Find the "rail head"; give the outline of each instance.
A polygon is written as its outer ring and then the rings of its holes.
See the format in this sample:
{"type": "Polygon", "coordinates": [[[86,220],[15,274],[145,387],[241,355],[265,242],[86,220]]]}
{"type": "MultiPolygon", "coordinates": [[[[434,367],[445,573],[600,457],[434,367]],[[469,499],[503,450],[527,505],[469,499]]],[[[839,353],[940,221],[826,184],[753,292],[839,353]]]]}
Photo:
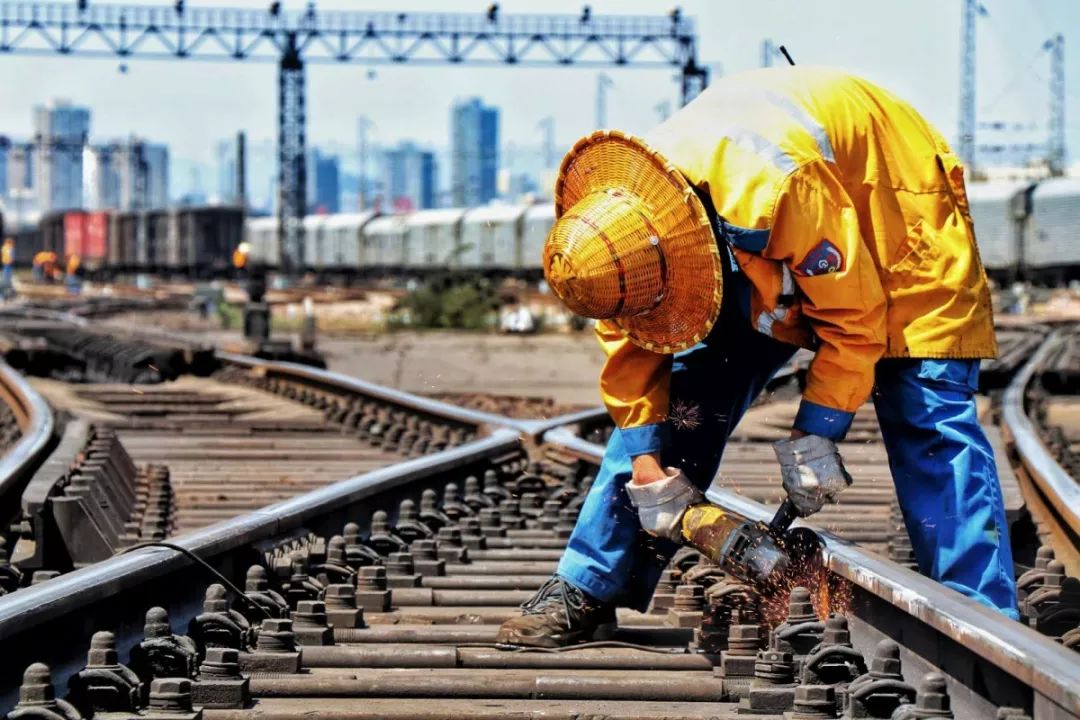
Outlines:
{"type": "MultiPolygon", "coordinates": [[[[825,543],[824,559],[831,572],[909,616],[914,618],[1025,684],[1047,701],[1071,714],[1062,717],[1080,716],[1080,667],[1075,654],[1021,623],[1005,620],[1002,615],[918,573],[907,569],[828,532],[814,527],[825,543]]],[[[709,501],[754,520],[768,522],[776,510],[726,489],[711,487],[706,494],[709,501]]],[[[545,434],[543,439],[585,460],[599,464],[603,460],[604,447],[575,436],[568,428],[558,428],[545,434]]]]}
{"type": "Polygon", "coordinates": [[[1027,389],[1045,363],[1049,355],[1063,338],[1062,330],[1057,330],[1046,338],[1035,353],[1016,375],[1005,391],[1002,401],[1002,419],[1017,452],[1033,480],[1044,495],[1054,501],[1055,510],[1068,522],[1073,530],[1080,534],[1080,484],[1058,462],[1040,438],[1038,430],[1027,415],[1025,401],[1027,389]]]}
{"type": "Polygon", "coordinates": [[[0,457],[0,503],[9,498],[16,498],[11,507],[0,507],[0,521],[4,520],[9,513],[18,509],[17,499],[23,486],[39,463],[45,459],[55,440],[56,423],[52,409],[44,399],[19,372],[0,359],[0,398],[9,405],[17,418],[22,437],[0,457]]]}

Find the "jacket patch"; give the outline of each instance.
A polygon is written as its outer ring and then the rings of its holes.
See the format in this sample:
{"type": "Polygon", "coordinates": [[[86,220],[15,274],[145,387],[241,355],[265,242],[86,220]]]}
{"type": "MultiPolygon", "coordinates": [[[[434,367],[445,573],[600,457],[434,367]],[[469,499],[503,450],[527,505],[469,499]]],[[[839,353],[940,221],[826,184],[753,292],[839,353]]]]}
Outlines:
{"type": "Polygon", "coordinates": [[[844,259],[839,249],[827,239],[822,239],[794,269],[798,274],[804,276],[814,276],[843,271],[844,266],[844,259]]]}

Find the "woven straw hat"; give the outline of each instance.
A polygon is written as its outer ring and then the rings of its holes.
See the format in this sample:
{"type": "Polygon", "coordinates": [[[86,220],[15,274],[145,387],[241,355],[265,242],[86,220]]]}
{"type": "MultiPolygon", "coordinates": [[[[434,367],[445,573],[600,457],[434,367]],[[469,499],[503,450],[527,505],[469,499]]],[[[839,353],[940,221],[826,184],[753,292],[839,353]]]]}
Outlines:
{"type": "Polygon", "coordinates": [[[544,246],[544,272],[549,285],[569,309],[581,316],[615,321],[633,343],[657,353],[673,353],[695,345],[709,333],[718,315],[722,297],[722,274],[718,249],[705,208],[685,178],[668,161],[638,138],[616,131],[598,131],[579,141],[564,158],[555,188],[557,220],[544,246]]]}

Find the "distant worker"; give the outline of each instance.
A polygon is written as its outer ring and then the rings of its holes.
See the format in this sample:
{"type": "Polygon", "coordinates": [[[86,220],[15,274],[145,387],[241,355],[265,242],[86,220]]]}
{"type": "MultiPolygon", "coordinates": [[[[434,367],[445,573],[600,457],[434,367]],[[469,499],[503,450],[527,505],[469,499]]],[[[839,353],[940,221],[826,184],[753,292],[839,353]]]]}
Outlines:
{"type": "Polygon", "coordinates": [[[67,288],[70,294],[79,294],[81,287],[80,276],[80,269],[81,261],[78,254],[73,253],[68,258],[65,275],[67,288]]]}
{"type": "Polygon", "coordinates": [[[3,268],[2,280],[0,281],[5,291],[9,291],[13,288],[14,270],[15,242],[11,237],[5,239],[0,247],[0,262],[3,268]]]}
{"type": "Polygon", "coordinates": [[[1018,618],[1011,549],[993,451],[977,419],[978,359],[997,355],[988,281],[977,250],[960,163],[940,135],[909,105],[872,83],[829,69],[788,66],[725,77],[649,134],[647,142],[618,132],[598,132],[578,142],[564,159],[554,193],[557,219],[544,247],[544,273],[552,289],[571,311],[598,321],[597,333],[608,358],[599,378],[603,398],[617,427],[555,575],[499,630],[499,643],[553,647],[605,637],[614,628],[616,605],[645,610],[661,572],[677,547],[681,516],[715,477],[726,440],[766,382],[802,347],[816,350],[789,439],[775,443],[782,486],[801,517],[811,516],[851,484],[836,443],[844,439],[857,409],[872,396],[905,522],[921,572],[1011,618],[1018,618]]]}
{"type": "Polygon", "coordinates": [[[243,278],[248,264],[251,247],[249,242],[241,242],[234,251],[232,255],[232,263],[237,279],[243,278]]]}
{"type": "Polygon", "coordinates": [[[33,256],[32,263],[32,277],[35,281],[39,282],[51,280],[52,274],[56,259],[55,253],[48,251],[39,251],[33,256]]]}

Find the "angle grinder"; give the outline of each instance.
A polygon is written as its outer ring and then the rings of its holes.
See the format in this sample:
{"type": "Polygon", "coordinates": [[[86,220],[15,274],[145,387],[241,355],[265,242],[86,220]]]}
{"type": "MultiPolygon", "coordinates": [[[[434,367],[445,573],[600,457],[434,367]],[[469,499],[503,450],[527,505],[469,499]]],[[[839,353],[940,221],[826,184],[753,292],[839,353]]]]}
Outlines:
{"type": "Polygon", "coordinates": [[[754,586],[779,588],[784,586],[784,578],[797,568],[805,567],[806,563],[818,562],[823,543],[817,534],[807,528],[789,528],[798,515],[793,503],[787,498],[768,524],[751,520],[739,514],[708,503],[690,506],[683,515],[681,533],[686,542],[704,554],[731,576],[754,586]]]}

